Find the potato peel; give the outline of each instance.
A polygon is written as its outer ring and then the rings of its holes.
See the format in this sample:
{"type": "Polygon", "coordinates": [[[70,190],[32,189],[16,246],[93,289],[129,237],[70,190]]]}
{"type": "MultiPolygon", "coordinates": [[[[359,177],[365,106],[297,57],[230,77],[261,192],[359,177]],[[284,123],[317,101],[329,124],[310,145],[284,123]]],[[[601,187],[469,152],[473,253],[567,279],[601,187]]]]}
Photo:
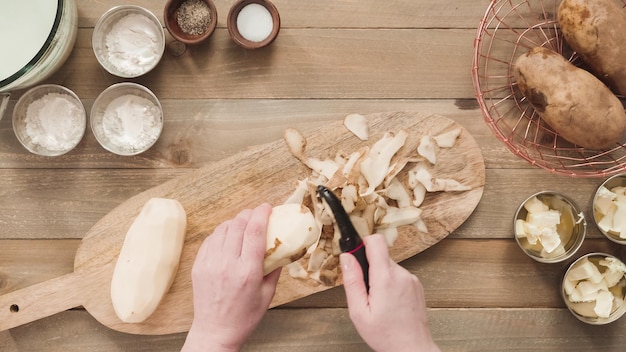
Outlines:
{"type": "MultiPolygon", "coordinates": [[[[429,150],[426,157],[418,152],[417,146],[407,148],[408,131],[401,129],[397,131],[388,131],[378,140],[355,151],[338,151],[333,159],[323,160],[305,156],[306,138],[293,128],[285,132],[285,141],[292,155],[310,169],[308,177],[300,182],[307,184],[308,197],[302,195],[303,186],[299,183],[289,201],[300,199],[311,199],[311,211],[322,226],[322,233],[318,242],[301,260],[301,267],[309,274],[305,278],[322,285],[333,286],[338,278],[338,265],[332,265],[328,263],[338,263],[340,233],[333,218],[332,213],[317,196],[315,189],[321,184],[332,190],[342,202],[358,232],[363,237],[377,232],[384,235],[389,246],[393,246],[399,235],[398,228],[402,226],[412,226],[422,233],[428,233],[428,229],[422,215],[421,205],[429,192],[465,191],[472,189],[456,180],[435,177],[430,173],[437,161],[436,155],[440,147],[452,148],[460,133],[460,129],[447,132],[435,137],[425,133],[421,140],[429,150]]],[[[355,135],[360,131],[369,131],[366,118],[357,114],[349,114],[344,120],[344,125],[355,135]]],[[[292,277],[303,279],[302,271],[295,267],[292,277]]]]}

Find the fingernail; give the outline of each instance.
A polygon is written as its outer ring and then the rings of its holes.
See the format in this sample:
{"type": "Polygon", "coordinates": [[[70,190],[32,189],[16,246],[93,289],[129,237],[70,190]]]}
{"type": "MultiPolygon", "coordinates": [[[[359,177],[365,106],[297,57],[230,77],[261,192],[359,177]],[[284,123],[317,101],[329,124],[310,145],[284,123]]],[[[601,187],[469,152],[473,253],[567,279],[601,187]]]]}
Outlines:
{"type": "Polygon", "coordinates": [[[350,268],[352,264],[351,260],[346,256],[351,255],[346,253],[341,253],[340,256],[340,264],[343,272],[344,271],[348,271],[350,268]]]}

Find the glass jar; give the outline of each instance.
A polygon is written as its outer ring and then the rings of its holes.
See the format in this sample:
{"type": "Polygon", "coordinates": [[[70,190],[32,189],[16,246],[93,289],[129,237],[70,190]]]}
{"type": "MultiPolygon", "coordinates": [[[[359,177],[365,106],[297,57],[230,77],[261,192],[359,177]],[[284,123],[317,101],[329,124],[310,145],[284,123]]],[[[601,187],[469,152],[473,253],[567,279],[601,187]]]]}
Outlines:
{"type": "Polygon", "coordinates": [[[27,88],[35,85],[49,77],[60,68],[69,56],[74,46],[78,29],[77,8],[75,0],[31,0],[27,1],[9,1],[0,3],[0,47],[3,53],[3,64],[0,70],[0,120],[6,107],[9,96],[9,91],[27,88]]]}

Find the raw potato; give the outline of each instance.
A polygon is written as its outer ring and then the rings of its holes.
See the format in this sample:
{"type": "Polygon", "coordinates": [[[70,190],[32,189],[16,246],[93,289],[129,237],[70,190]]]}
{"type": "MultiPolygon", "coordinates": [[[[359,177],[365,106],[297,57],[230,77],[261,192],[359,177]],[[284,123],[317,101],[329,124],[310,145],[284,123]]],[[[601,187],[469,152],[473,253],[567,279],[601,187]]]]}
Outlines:
{"type": "Polygon", "coordinates": [[[291,203],[274,207],[271,214],[268,222],[266,242],[266,251],[264,263],[264,274],[268,274],[279,267],[289,264],[303,257],[307,252],[308,248],[315,244],[320,237],[321,229],[310,210],[301,204],[291,203]]]}
{"type": "Polygon", "coordinates": [[[172,199],[152,198],[145,204],[140,213],[130,227],[127,233],[118,259],[114,271],[111,284],[111,298],[115,312],[122,321],[129,323],[139,323],[148,318],[155,310],[173,282],[179,263],[184,242],[186,227],[186,214],[184,209],[178,201],[172,199]]]}
{"type": "Polygon", "coordinates": [[[595,74],[617,93],[626,96],[626,11],[622,7],[622,3],[615,0],[563,0],[560,5],[558,11],[558,19],[563,36],[567,42],[582,58],[591,68],[595,74]]]}
{"type": "Polygon", "coordinates": [[[514,74],[519,88],[543,120],[565,139],[570,142],[589,149],[605,149],[616,145],[621,139],[626,129],[626,116],[623,106],[618,98],[598,79],[590,73],[574,66],[559,54],[546,48],[537,47],[522,55],[515,61],[514,74]]]}

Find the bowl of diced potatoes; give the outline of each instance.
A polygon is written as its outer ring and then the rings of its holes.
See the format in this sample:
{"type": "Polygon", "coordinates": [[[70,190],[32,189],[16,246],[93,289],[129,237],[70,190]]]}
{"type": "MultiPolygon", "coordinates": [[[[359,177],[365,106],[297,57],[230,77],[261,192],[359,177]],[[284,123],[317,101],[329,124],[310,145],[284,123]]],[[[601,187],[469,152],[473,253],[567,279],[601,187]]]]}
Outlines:
{"type": "Polygon", "coordinates": [[[595,223],[600,231],[605,237],[614,242],[622,245],[626,245],[626,174],[622,173],[611,177],[605,180],[598,188],[594,196],[593,203],[593,218],[595,223]]]}
{"type": "Polygon", "coordinates": [[[614,256],[603,253],[590,253],[581,257],[572,263],[566,272],[563,279],[561,293],[567,307],[574,316],[583,322],[594,325],[601,325],[610,323],[621,317],[626,311],[625,301],[626,297],[626,265],[619,259],[614,256]]]}
{"type": "Polygon", "coordinates": [[[560,193],[553,191],[541,191],[530,196],[518,207],[514,219],[514,236],[519,246],[523,252],[536,261],[544,263],[554,263],[561,262],[570,258],[578,251],[585,237],[587,224],[584,214],[576,203],[570,198],[560,193]]]}

